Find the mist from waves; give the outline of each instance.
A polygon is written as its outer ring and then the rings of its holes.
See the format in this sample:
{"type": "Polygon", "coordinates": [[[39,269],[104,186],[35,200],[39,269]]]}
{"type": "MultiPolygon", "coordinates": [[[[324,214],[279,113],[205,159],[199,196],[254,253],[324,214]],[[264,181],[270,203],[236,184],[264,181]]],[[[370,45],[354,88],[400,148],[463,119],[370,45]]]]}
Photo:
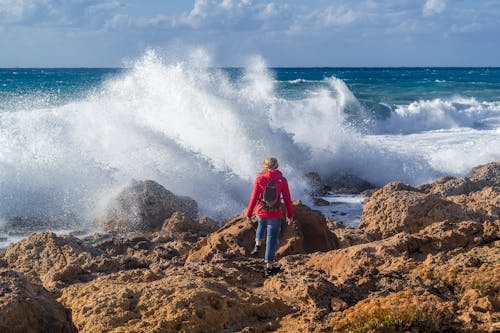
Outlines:
{"type": "MultiPolygon", "coordinates": [[[[416,184],[429,181],[441,174],[465,172],[467,168],[499,157],[493,146],[487,145],[489,151],[479,156],[471,155],[467,148],[467,140],[447,146],[449,158],[438,159],[440,145],[419,145],[419,137],[393,135],[390,129],[397,127],[394,119],[385,120],[386,134],[361,131],[363,117],[353,118],[349,115],[364,108],[342,80],[332,77],[326,80],[326,85],[309,92],[305,98],[292,100],[277,96],[273,75],[260,57],[250,59],[241,78],[232,81],[223,70],[212,69],[209,56],[200,50],[185,59],[170,61],[149,50],[128,70],[105,81],[99,88],[88,92],[85,96],[60,105],[35,104],[2,111],[0,115],[0,218],[25,217],[56,218],[74,215],[85,221],[95,219],[109,198],[132,179],[153,179],[178,195],[189,195],[198,202],[202,214],[218,218],[240,213],[247,203],[253,181],[260,169],[260,163],[267,156],[276,156],[280,162],[280,168],[291,183],[292,196],[307,201],[307,187],[302,177],[305,172],[318,171],[325,180],[339,172],[348,171],[378,185],[394,180],[416,184]]],[[[407,121],[401,115],[399,122],[407,121]]]]}

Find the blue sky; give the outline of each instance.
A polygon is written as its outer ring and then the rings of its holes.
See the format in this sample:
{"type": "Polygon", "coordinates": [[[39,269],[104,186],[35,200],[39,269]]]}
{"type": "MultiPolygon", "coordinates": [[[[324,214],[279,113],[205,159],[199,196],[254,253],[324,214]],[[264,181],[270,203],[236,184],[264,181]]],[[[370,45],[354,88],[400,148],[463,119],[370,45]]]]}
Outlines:
{"type": "Polygon", "coordinates": [[[328,1],[320,0],[267,1],[261,0],[142,0],[0,0],[0,67],[117,67],[137,58],[150,47],[173,53],[192,48],[204,48],[213,56],[215,66],[241,66],[250,55],[260,55],[272,66],[500,66],[500,0],[370,0],[362,1],[332,0],[328,1]]]}

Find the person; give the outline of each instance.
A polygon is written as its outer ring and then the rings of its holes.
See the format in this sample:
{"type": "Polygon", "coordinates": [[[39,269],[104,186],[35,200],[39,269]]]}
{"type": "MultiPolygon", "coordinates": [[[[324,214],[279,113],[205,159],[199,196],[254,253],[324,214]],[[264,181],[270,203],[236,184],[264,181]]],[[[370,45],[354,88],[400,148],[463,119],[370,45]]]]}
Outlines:
{"type": "Polygon", "coordinates": [[[255,214],[258,221],[258,227],[256,233],[255,246],[250,255],[257,255],[260,251],[264,237],[267,231],[265,255],[265,277],[279,273],[279,267],[273,266],[276,251],[278,243],[278,238],[281,228],[282,208],[280,196],[283,198],[286,209],[286,221],[289,225],[293,223],[294,216],[291,197],[287,180],[278,169],[279,164],[277,159],[273,157],[267,157],[262,164],[262,171],[256,178],[253,189],[246,212],[246,216],[247,222],[252,223],[251,218],[255,210],[255,214]],[[269,188],[271,188],[278,201],[277,206],[269,207],[268,200],[263,197],[269,193],[269,188]]]}

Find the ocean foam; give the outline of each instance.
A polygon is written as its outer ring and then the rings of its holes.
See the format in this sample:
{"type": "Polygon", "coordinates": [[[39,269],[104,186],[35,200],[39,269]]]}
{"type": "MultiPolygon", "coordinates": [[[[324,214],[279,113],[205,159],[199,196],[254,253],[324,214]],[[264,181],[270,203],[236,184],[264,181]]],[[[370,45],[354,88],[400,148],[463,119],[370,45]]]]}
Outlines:
{"type": "MultiPolygon", "coordinates": [[[[130,70],[106,81],[100,88],[77,100],[59,105],[34,104],[30,107],[25,105],[0,112],[0,218],[8,219],[15,216],[56,218],[75,215],[84,220],[92,220],[110,196],[132,179],[154,179],[176,194],[192,196],[198,203],[202,213],[215,217],[227,217],[240,212],[248,201],[253,180],[263,159],[270,155],[276,156],[291,185],[292,197],[308,200],[302,174],[316,170],[326,179],[338,172],[348,171],[378,185],[395,179],[415,184],[429,181],[438,175],[465,172],[468,167],[500,158],[498,150],[498,132],[478,129],[444,133],[428,132],[404,136],[392,135],[403,123],[408,132],[440,128],[449,121],[430,117],[431,111],[454,107],[442,102],[417,102],[414,106],[402,107],[385,123],[385,135],[369,135],[359,130],[359,115],[363,108],[343,81],[335,78],[328,79],[325,86],[311,91],[306,98],[291,100],[277,96],[274,79],[263,60],[257,57],[250,61],[242,78],[232,82],[222,70],[209,69],[210,59],[199,52],[187,60],[170,62],[149,51],[130,70]]],[[[469,119],[472,124],[475,114],[497,117],[493,111],[484,111],[489,107],[477,101],[469,119]]],[[[453,125],[462,126],[456,119],[468,119],[467,112],[458,112],[453,125]]]]}

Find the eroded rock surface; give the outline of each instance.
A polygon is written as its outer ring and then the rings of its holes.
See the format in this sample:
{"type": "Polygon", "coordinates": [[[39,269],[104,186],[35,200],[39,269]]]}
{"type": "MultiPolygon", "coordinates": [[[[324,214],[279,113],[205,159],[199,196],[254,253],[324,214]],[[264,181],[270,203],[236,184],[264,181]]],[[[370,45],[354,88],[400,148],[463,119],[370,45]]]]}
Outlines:
{"type": "Polygon", "coordinates": [[[12,270],[0,268],[0,332],[24,333],[27,332],[43,332],[70,333],[77,332],[71,321],[70,315],[62,305],[57,302],[48,292],[38,285],[31,284],[23,274],[12,270]]]}
{"type": "Polygon", "coordinates": [[[414,233],[431,224],[436,222],[445,221],[455,222],[472,219],[482,219],[481,214],[471,210],[467,207],[445,199],[439,196],[422,193],[416,189],[408,185],[396,182],[387,185],[375,193],[368,199],[363,208],[363,213],[360,221],[359,228],[363,230],[376,239],[386,238],[403,231],[411,233],[414,233]]]}

